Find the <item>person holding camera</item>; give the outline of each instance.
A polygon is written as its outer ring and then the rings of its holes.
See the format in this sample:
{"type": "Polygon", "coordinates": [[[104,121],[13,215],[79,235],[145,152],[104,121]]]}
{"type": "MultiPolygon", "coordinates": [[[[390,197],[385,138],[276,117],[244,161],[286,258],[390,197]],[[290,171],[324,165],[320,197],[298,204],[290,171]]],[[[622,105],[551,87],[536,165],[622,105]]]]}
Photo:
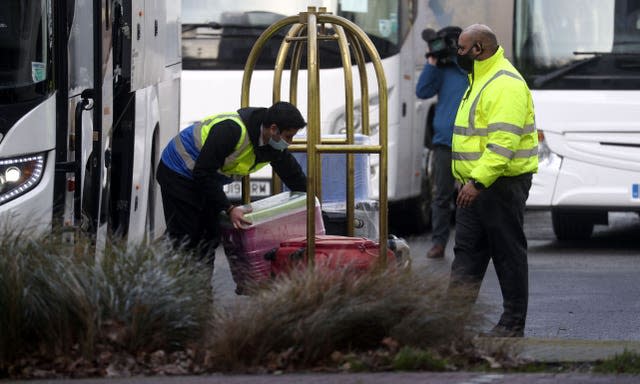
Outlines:
{"type": "Polygon", "coordinates": [[[463,29],[453,26],[448,26],[436,32],[432,29],[423,29],[422,36],[427,43],[429,50],[426,56],[427,62],[419,78],[416,88],[416,96],[423,99],[430,98],[437,95],[438,99],[432,124],[431,153],[433,162],[432,189],[433,194],[432,207],[432,238],[433,246],[427,253],[426,258],[443,258],[450,231],[449,227],[452,211],[451,203],[455,192],[455,182],[451,169],[451,148],[454,123],[459,104],[469,84],[467,72],[463,71],[457,63],[457,39],[463,29]]]}

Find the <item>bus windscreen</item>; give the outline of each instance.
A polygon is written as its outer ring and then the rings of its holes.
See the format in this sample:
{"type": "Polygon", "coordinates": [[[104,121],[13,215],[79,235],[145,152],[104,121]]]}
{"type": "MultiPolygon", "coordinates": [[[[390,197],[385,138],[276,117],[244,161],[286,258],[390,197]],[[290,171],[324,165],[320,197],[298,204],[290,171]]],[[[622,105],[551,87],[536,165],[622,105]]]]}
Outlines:
{"type": "Polygon", "coordinates": [[[553,0],[517,0],[515,12],[514,35],[514,62],[533,89],[640,89],[640,0],[564,0],[560,2],[553,0]]]}
{"type": "MultiPolygon", "coordinates": [[[[383,58],[397,53],[399,37],[397,16],[398,10],[398,1],[368,0],[348,3],[358,3],[357,8],[350,5],[344,9],[342,3],[334,1],[264,0],[260,1],[246,0],[183,0],[182,41],[183,68],[189,70],[239,70],[243,69],[252,47],[260,35],[268,26],[285,17],[295,15],[306,10],[308,6],[327,6],[329,11],[337,9],[334,13],[356,23],[365,30],[383,58]]],[[[289,30],[285,27],[264,46],[256,64],[256,69],[273,69],[274,64],[283,38],[289,30]]],[[[336,43],[332,41],[320,41],[320,68],[334,68],[342,66],[342,60],[336,43]]],[[[306,65],[305,55],[303,51],[302,66],[306,65]]],[[[290,65],[290,56],[285,64],[290,65]]]]}
{"type": "Polygon", "coordinates": [[[34,1],[12,0],[3,0],[0,4],[0,104],[18,103],[33,100],[46,95],[49,89],[47,83],[50,67],[51,30],[52,26],[48,0],[34,1]]]}

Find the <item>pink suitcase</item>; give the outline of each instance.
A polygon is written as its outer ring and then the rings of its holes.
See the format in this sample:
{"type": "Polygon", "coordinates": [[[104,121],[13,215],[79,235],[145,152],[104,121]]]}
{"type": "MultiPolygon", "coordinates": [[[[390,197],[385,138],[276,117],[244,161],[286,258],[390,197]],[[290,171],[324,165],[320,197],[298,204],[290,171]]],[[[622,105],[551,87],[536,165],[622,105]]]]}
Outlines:
{"type": "MultiPolygon", "coordinates": [[[[271,272],[271,262],[263,257],[267,252],[279,246],[282,241],[293,237],[306,236],[306,194],[297,192],[285,192],[251,203],[253,211],[244,216],[254,224],[246,228],[238,230],[233,228],[227,220],[222,220],[222,242],[234,281],[237,286],[236,292],[240,294],[244,293],[248,287],[269,280],[271,272]]],[[[315,222],[316,234],[323,235],[325,231],[320,206],[316,198],[315,222]]]]}

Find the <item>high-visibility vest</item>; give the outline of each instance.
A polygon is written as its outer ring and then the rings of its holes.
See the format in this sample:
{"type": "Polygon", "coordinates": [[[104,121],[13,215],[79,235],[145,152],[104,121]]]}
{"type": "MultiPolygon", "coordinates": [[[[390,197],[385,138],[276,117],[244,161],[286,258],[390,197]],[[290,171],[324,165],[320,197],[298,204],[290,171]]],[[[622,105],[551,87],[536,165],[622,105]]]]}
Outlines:
{"type": "Polygon", "coordinates": [[[488,187],[500,176],[515,176],[526,173],[535,173],[538,167],[538,139],[536,130],[533,103],[530,91],[519,73],[504,56],[504,51],[501,46],[493,56],[485,60],[474,62],[474,70],[470,85],[459,106],[455,121],[452,143],[452,171],[455,178],[464,184],[471,178],[488,187]]]}
{"type": "Polygon", "coordinates": [[[203,145],[212,129],[217,124],[225,120],[231,120],[238,124],[241,128],[241,134],[239,139],[230,155],[226,157],[224,163],[219,172],[227,176],[239,175],[244,176],[256,171],[268,164],[269,162],[255,163],[256,158],[253,145],[251,143],[247,128],[241,118],[237,113],[224,113],[208,117],[200,122],[194,124],[180,132],[174,139],[176,151],[183,161],[191,174],[203,145]]]}

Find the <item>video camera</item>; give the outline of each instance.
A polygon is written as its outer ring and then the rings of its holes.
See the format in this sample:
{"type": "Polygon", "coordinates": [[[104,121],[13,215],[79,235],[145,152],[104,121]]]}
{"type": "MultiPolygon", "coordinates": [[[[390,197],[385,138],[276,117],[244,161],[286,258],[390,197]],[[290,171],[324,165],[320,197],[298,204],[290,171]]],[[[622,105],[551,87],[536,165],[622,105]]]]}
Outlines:
{"type": "Polygon", "coordinates": [[[427,57],[434,56],[437,60],[437,65],[445,65],[453,62],[453,58],[457,53],[457,40],[462,30],[461,28],[453,26],[448,26],[436,32],[434,29],[429,28],[422,30],[422,37],[427,43],[429,51],[425,56],[427,57]]]}

